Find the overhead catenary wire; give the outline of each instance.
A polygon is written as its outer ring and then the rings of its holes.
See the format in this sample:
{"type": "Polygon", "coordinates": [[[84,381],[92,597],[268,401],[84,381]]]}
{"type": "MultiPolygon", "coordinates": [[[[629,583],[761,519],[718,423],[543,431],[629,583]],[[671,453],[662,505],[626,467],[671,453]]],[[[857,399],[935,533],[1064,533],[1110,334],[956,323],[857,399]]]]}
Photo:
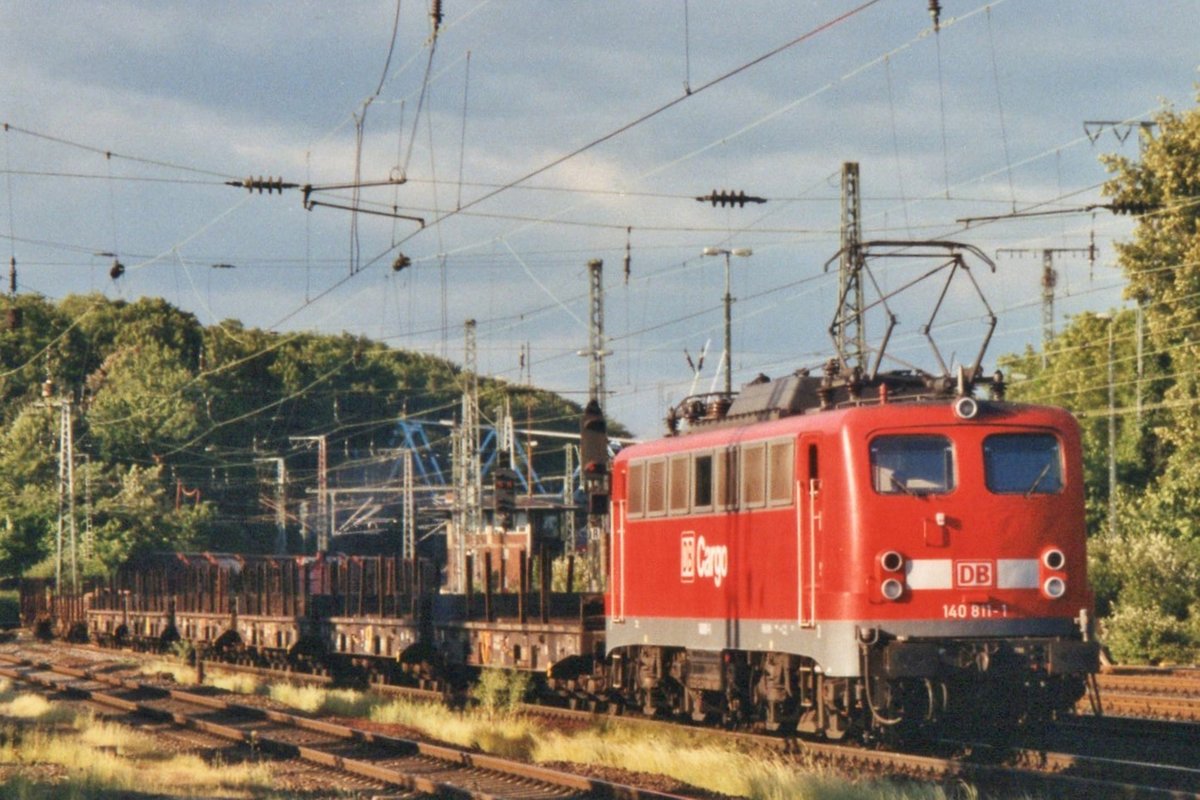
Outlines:
{"type": "Polygon", "coordinates": [[[1007,168],[1008,183],[1014,211],[1016,207],[1015,189],[1013,181],[1011,161],[1001,88],[999,70],[996,57],[996,50],[992,26],[992,19],[991,8],[989,5],[985,14],[987,25],[988,41],[991,60],[993,82],[995,90],[999,125],[1004,156],[1007,168]]]}
{"type": "Polygon", "coordinates": [[[6,175],[6,188],[8,232],[10,255],[10,293],[16,295],[16,264],[15,203],[12,178],[13,174],[11,159],[11,141],[9,135],[9,127],[6,123],[3,128],[4,132],[6,175]]]}
{"type": "MultiPolygon", "coordinates": [[[[901,200],[903,208],[907,209],[907,202],[903,197],[901,200]]],[[[440,246],[438,250],[441,250],[440,246]]],[[[524,252],[523,250],[522,253],[524,252]]]]}
{"type": "MultiPolygon", "coordinates": [[[[787,111],[823,93],[839,82],[847,80],[883,62],[884,58],[910,48],[923,37],[919,35],[911,40],[881,56],[871,60],[817,89],[732,133],[719,137],[709,144],[641,174],[642,179],[691,159],[716,146],[742,135],[787,111]]],[[[686,96],[677,99],[598,139],[516,180],[503,184],[444,217],[464,212],[468,208],[500,193],[514,188],[531,178],[647,120],[683,100],[686,96]]],[[[821,26],[779,48],[713,80],[696,90],[701,91],[785,49],[809,38],[871,5],[868,3],[850,11],[844,15],[821,26]]],[[[996,2],[986,6],[982,6],[967,14],[944,22],[942,28],[957,24],[986,10],[996,2]]],[[[393,242],[390,247],[371,260],[368,265],[373,264],[412,237],[415,233],[393,242]]],[[[277,324],[280,324],[301,311],[303,307],[295,310],[277,324]]],[[[547,220],[543,217],[528,224],[543,224],[547,220]]],[[[330,291],[340,288],[344,281],[330,287],[330,291]]]]}
{"type": "Polygon", "coordinates": [[[819,25],[792,39],[661,105],[628,122],[621,125],[499,187],[469,201],[459,209],[446,213],[447,217],[477,205],[554,168],[658,116],[692,97],[712,88],[737,75],[830,29],[875,5],[882,0],[868,0],[860,5],[819,25]]]}
{"type": "Polygon", "coordinates": [[[140,164],[208,176],[225,180],[236,179],[236,176],[212,170],[147,157],[130,155],[89,145],[63,137],[39,132],[7,123],[3,123],[5,132],[12,131],[33,138],[58,144],[104,156],[107,159],[117,159],[140,164]]]}

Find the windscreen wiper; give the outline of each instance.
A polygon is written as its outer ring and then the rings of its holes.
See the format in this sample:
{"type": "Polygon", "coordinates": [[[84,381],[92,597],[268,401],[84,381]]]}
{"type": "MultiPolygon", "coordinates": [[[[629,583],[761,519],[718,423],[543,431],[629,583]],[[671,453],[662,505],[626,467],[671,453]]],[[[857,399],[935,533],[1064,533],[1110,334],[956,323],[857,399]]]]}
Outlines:
{"type": "Polygon", "coordinates": [[[1053,459],[1049,460],[1035,479],[1033,483],[1024,494],[1025,497],[1030,497],[1036,490],[1044,478],[1045,478],[1053,464],[1053,459]]]}

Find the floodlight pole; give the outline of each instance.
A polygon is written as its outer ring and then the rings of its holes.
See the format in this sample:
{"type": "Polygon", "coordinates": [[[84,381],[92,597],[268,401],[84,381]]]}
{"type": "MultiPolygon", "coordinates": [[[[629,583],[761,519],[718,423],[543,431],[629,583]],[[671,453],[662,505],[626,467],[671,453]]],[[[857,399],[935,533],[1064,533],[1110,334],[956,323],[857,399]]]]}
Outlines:
{"type": "Polygon", "coordinates": [[[702,255],[709,256],[723,255],[725,264],[725,290],[723,299],[724,313],[724,349],[722,361],[724,372],[725,396],[732,399],[733,387],[731,368],[732,358],[731,307],[733,300],[731,293],[731,256],[747,257],[752,255],[752,250],[748,248],[737,248],[733,250],[714,247],[707,247],[702,251],[702,255]]]}

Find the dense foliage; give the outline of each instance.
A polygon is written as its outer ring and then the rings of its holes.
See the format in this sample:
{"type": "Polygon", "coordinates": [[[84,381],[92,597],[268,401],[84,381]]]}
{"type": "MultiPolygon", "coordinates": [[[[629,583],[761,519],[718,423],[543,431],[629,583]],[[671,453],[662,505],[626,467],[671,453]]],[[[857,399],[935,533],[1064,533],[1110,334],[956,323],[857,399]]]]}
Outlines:
{"type": "MultiPolygon", "coordinates": [[[[209,327],[162,300],[115,301],[96,295],[68,297],[57,303],[24,294],[8,301],[20,316],[7,315],[0,336],[0,577],[54,572],[60,523],[67,552],[72,511],[85,573],[101,573],[133,552],[169,548],[262,551],[274,544],[274,517],[261,500],[274,492],[274,458],[285,456],[289,473],[289,505],[298,505],[315,484],[315,452],[294,437],[326,436],[333,471],[363,455],[395,446],[396,421],[401,415],[445,419],[457,416],[463,378],[456,366],[435,357],[398,351],[361,337],[270,333],[229,321],[209,327]],[[63,405],[69,403],[74,453],[74,493],[60,493],[63,405]]],[[[553,395],[482,379],[479,404],[487,415],[511,394],[517,408],[537,426],[577,432],[580,408],[553,395]]],[[[449,442],[433,442],[448,457],[449,442]]]]}
{"type": "Polygon", "coordinates": [[[1166,108],[1156,116],[1157,132],[1144,138],[1140,158],[1105,157],[1111,176],[1104,189],[1116,210],[1138,213],[1133,239],[1117,245],[1118,262],[1126,277],[1129,308],[1101,315],[1080,315],[1050,345],[1043,368],[1041,355],[1031,351],[1005,360],[1006,369],[1028,378],[1014,385],[1013,398],[1065,405],[1080,415],[1083,426],[1091,542],[1091,575],[1107,645],[1119,660],[1194,661],[1200,658],[1200,414],[1200,375],[1197,371],[1200,322],[1200,108],[1180,113],[1166,108]],[[1117,477],[1110,494],[1110,457],[1117,477]]]}

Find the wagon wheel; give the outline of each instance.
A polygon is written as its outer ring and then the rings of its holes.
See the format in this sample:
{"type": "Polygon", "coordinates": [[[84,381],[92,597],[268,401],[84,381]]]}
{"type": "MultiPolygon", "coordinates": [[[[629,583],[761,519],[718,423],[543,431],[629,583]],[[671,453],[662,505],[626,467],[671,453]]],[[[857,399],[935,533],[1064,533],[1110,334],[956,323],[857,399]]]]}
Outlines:
{"type": "Polygon", "coordinates": [[[220,659],[226,660],[243,644],[240,636],[236,630],[230,629],[222,633],[212,645],[212,652],[220,659]]]}

